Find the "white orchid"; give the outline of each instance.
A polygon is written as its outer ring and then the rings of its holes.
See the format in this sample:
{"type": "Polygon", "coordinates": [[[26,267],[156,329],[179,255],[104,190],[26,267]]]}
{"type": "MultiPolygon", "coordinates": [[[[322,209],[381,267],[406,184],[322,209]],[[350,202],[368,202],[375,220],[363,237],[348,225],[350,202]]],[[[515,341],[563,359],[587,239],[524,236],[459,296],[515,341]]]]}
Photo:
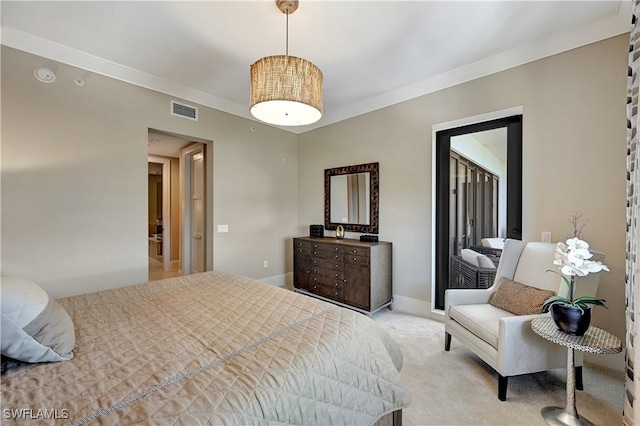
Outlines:
{"type": "MultiPolygon", "coordinates": [[[[593,256],[589,249],[589,245],[587,242],[576,237],[566,240],[566,244],[558,241],[556,249],[554,264],[560,266],[561,276],[569,288],[569,298],[558,296],[553,296],[547,300],[543,306],[545,310],[555,303],[559,303],[576,306],[582,309],[587,305],[592,304],[606,307],[603,300],[585,296],[579,298],[574,300],[573,295],[576,280],[576,276],[585,276],[591,273],[595,273],[602,270],[609,271],[608,267],[599,261],[590,260],[593,256]]],[[[556,271],[549,271],[557,273],[556,271]]]]}
{"type": "Polygon", "coordinates": [[[609,271],[608,267],[601,262],[590,260],[593,256],[589,250],[589,244],[586,242],[577,238],[572,238],[567,240],[565,244],[561,242],[557,244],[554,264],[561,266],[562,273],[569,276],[583,276],[603,270],[609,271]]]}

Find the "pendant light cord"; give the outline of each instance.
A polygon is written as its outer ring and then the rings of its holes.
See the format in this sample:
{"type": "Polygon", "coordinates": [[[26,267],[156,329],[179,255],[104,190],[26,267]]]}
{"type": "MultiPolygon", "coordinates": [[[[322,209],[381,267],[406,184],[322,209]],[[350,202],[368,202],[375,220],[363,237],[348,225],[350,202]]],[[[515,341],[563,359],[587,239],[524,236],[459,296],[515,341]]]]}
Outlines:
{"type": "Polygon", "coordinates": [[[288,56],[288,23],[289,11],[287,8],[286,15],[286,56],[288,56]]]}

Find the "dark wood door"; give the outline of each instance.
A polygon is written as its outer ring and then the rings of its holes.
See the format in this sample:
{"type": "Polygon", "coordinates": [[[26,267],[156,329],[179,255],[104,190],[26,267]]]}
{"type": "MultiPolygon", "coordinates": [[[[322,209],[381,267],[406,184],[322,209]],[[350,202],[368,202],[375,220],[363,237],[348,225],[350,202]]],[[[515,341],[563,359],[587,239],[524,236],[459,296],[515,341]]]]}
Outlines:
{"type": "Polygon", "coordinates": [[[310,253],[310,249],[306,248],[295,248],[294,257],[294,287],[309,290],[310,286],[311,258],[310,253]]]}
{"type": "Polygon", "coordinates": [[[370,309],[370,269],[368,264],[357,264],[346,262],[344,269],[344,274],[343,295],[345,303],[359,307],[368,310],[370,309]]]}

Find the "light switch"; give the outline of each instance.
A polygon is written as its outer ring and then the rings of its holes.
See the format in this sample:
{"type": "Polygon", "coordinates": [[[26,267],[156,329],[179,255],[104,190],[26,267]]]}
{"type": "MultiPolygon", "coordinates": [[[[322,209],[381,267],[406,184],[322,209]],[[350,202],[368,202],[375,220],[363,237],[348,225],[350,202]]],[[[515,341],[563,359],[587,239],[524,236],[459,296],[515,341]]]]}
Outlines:
{"type": "Polygon", "coordinates": [[[222,225],[218,225],[218,233],[225,233],[229,232],[228,225],[226,224],[222,225]]]}

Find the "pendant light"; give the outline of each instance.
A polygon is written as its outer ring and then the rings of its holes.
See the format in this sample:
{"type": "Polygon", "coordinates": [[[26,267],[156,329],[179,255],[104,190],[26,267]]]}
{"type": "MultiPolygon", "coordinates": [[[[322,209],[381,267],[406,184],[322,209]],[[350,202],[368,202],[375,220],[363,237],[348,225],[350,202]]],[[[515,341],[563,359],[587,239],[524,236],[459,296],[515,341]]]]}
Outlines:
{"type": "Polygon", "coordinates": [[[251,91],[250,100],[250,112],[256,119],[270,124],[282,126],[295,126],[313,124],[321,118],[323,109],[322,90],[323,75],[319,68],[308,60],[288,55],[288,16],[298,8],[298,0],[276,0],[276,6],[287,16],[286,25],[286,54],[265,57],[256,61],[250,68],[251,91]]]}

